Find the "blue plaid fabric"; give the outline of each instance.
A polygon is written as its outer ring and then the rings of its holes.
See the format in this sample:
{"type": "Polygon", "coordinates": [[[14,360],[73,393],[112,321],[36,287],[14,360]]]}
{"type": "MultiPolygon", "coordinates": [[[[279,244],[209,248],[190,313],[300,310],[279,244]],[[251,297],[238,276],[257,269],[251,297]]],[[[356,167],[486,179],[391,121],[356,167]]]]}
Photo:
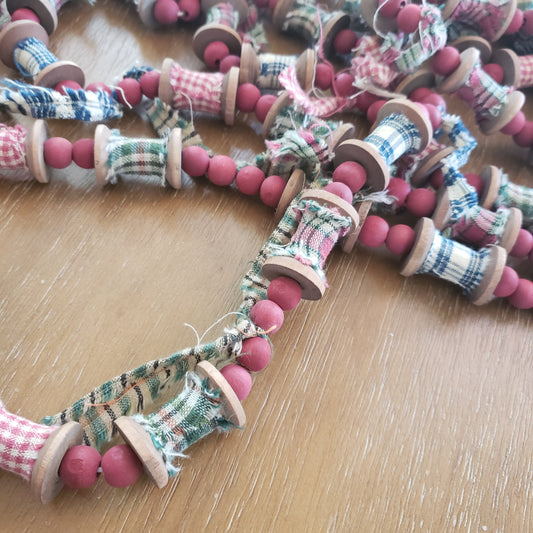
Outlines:
{"type": "Polygon", "coordinates": [[[448,137],[455,147],[454,152],[445,158],[445,164],[450,167],[457,169],[462,167],[467,163],[471,153],[477,147],[477,142],[468,129],[464,125],[460,117],[456,115],[447,114],[443,114],[441,129],[448,137]]]}
{"type": "Polygon", "coordinates": [[[277,90],[283,88],[279,80],[279,74],[284,70],[295,63],[297,56],[292,56],[273,54],[262,54],[259,56],[260,66],[260,72],[255,84],[261,89],[268,89],[277,90]]]}
{"type": "Polygon", "coordinates": [[[134,66],[127,71],[122,75],[122,78],[131,78],[136,80],[139,81],[142,76],[146,73],[154,70],[153,68],[148,66],[144,66],[138,67],[134,66]]]}
{"type": "Polygon", "coordinates": [[[33,37],[21,40],[17,43],[14,49],[14,61],[16,66],[23,76],[34,77],[46,67],[58,61],[58,58],[48,50],[46,46],[39,40],[33,37]]]}

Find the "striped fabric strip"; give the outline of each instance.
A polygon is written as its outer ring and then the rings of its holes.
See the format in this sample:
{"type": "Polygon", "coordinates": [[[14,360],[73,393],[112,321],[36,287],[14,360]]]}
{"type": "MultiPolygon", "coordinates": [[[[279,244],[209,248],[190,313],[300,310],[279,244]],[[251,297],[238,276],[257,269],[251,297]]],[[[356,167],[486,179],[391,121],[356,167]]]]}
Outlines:
{"type": "Polygon", "coordinates": [[[227,2],[220,2],[222,3],[216,4],[209,9],[206,14],[206,24],[220,24],[231,28],[237,30],[239,23],[239,12],[235,9],[231,3],[227,2]]]}
{"type": "Polygon", "coordinates": [[[297,0],[293,4],[291,9],[287,14],[282,27],[282,31],[300,36],[311,43],[316,43],[320,38],[321,30],[334,15],[334,13],[329,13],[324,11],[317,6],[315,2],[310,2],[307,0],[297,0]]]}
{"type": "Polygon", "coordinates": [[[284,55],[278,54],[262,54],[259,56],[260,66],[260,72],[256,82],[258,88],[266,90],[266,89],[277,90],[283,88],[279,80],[279,74],[288,67],[295,64],[297,56],[284,55]]]}
{"type": "Polygon", "coordinates": [[[13,50],[15,64],[23,76],[34,77],[46,67],[58,61],[58,58],[48,50],[46,46],[39,40],[33,37],[29,37],[18,42],[13,50]]]}
{"type": "Polygon", "coordinates": [[[525,224],[533,221],[533,188],[515,184],[511,182],[506,174],[502,172],[500,179],[500,186],[496,200],[494,204],[495,208],[504,207],[517,207],[523,214],[525,224]]]}

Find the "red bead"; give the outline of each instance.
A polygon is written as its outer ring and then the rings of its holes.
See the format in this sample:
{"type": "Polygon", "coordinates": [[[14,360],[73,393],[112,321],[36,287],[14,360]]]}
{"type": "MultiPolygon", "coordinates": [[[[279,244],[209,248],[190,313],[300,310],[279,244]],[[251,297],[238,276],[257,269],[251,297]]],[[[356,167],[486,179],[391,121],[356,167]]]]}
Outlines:
{"type": "Polygon", "coordinates": [[[276,6],[278,2],[278,0],[269,0],[268,3],[268,7],[272,9],[274,9],[276,6]]]}
{"type": "Polygon", "coordinates": [[[101,466],[105,480],[111,486],[117,488],[124,488],[134,484],[143,472],[143,467],[141,462],[131,448],[126,444],[120,444],[109,449],[103,456],[101,462],[101,466]]]}
{"type": "Polygon", "coordinates": [[[336,95],[343,97],[347,97],[352,95],[355,91],[353,84],[355,79],[352,75],[346,72],[341,72],[335,76],[334,81],[334,91],[336,95]]]}
{"type": "Polygon", "coordinates": [[[365,184],[367,178],[366,171],[362,165],[354,161],[346,161],[337,166],[334,171],[332,176],[333,182],[340,182],[346,184],[350,189],[354,193],[358,192],[365,184]]]}
{"type": "Polygon", "coordinates": [[[192,177],[199,177],[206,174],[210,163],[209,155],[205,149],[199,146],[190,146],[182,149],[182,169],[192,177]]]}
{"type": "Polygon", "coordinates": [[[235,393],[240,402],[247,397],[252,387],[252,380],[248,371],[240,365],[230,364],[221,369],[221,373],[227,381],[235,393]]]}
{"type": "Polygon", "coordinates": [[[334,71],[330,64],[324,63],[318,63],[315,70],[315,86],[319,89],[324,90],[328,90],[332,85],[334,75],[334,71]]]}
{"type": "Polygon", "coordinates": [[[341,54],[349,54],[352,49],[356,47],[358,40],[356,33],[352,30],[347,28],[338,32],[334,39],[333,44],[336,53],[341,54]]]}
{"type": "Polygon", "coordinates": [[[180,9],[178,4],[173,0],[157,0],[153,9],[153,13],[154,17],[160,24],[165,25],[170,25],[175,23],[178,21],[180,9]]]}
{"type": "Polygon", "coordinates": [[[64,80],[60,82],[53,89],[57,91],[64,95],[68,95],[64,88],[66,88],[74,90],[78,90],[82,89],[81,85],[75,81],[73,80],[64,80]]]}
{"type": "Polygon", "coordinates": [[[505,32],[507,35],[516,33],[520,30],[524,22],[524,14],[521,10],[517,8],[514,13],[511,21],[505,32]]]}
{"type": "Polygon", "coordinates": [[[123,78],[117,85],[119,89],[117,91],[117,98],[121,103],[130,107],[134,107],[139,104],[142,100],[142,93],[140,83],[136,80],[132,78],[123,78]]]}
{"type": "Polygon", "coordinates": [[[442,115],[440,110],[435,106],[431,104],[423,102],[423,104],[428,112],[430,121],[433,129],[438,129],[442,121],[442,115]]]}
{"type": "Polygon", "coordinates": [[[426,87],[419,87],[415,89],[409,94],[409,99],[413,101],[419,102],[421,101],[426,97],[432,94],[434,94],[432,90],[426,87]]]}
{"type": "Polygon", "coordinates": [[[522,129],[518,133],[513,136],[513,139],[518,146],[523,147],[528,147],[533,146],[533,121],[526,120],[524,125],[522,129]]]}
{"type": "Polygon", "coordinates": [[[21,20],[29,20],[38,23],[40,23],[38,16],[34,11],[28,8],[19,8],[14,11],[11,16],[11,21],[13,22],[21,20]]]}
{"type": "Polygon", "coordinates": [[[360,112],[366,113],[368,109],[374,102],[378,101],[379,97],[369,92],[365,91],[358,95],[356,99],[356,103],[357,107],[362,111],[360,112]]]}
{"type": "Polygon", "coordinates": [[[105,92],[111,96],[112,92],[110,88],[105,84],[101,82],[92,82],[86,86],[86,91],[97,92],[105,92]]]}
{"type": "Polygon", "coordinates": [[[483,66],[483,70],[495,81],[499,84],[503,83],[504,76],[504,72],[502,67],[498,64],[494,63],[488,63],[483,66]]]}
{"type": "Polygon", "coordinates": [[[430,92],[430,93],[421,98],[419,101],[424,104],[429,104],[433,105],[439,109],[446,111],[446,102],[442,96],[434,92],[430,92]]]}
{"type": "Polygon", "coordinates": [[[533,284],[530,280],[519,278],[517,289],[509,297],[509,303],[515,307],[519,309],[530,309],[533,305],[533,284]]]}
{"type": "Polygon", "coordinates": [[[270,300],[259,300],[252,308],[250,312],[250,318],[254,324],[262,330],[268,335],[276,333],[282,326],[284,319],[283,311],[279,305],[270,300]]]}
{"type": "Polygon", "coordinates": [[[430,183],[433,188],[437,190],[441,187],[444,181],[444,175],[441,168],[437,169],[431,173],[430,178],[430,183]]]}
{"type": "Polygon", "coordinates": [[[199,17],[201,11],[200,0],[179,0],[178,3],[180,10],[181,18],[186,21],[190,21],[194,20],[199,17]]]}
{"type": "Polygon", "coordinates": [[[251,371],[256,372],[264,369],[270,361],[272,351],[271,346],[268,340],[262,337],[254,337],[245,340],[242,344],[241,354],[236,358],[239,364],[251,371]]]}
{"type": "Polygon", "coordinates": [[[455,47],[447,46],[437,52],[432,59],[432,67],[435,73],[441,75],[446,76],[454,72],[461,62],[459,51],[455,47]]]}
{"type": "Polygon", "coordinates": [[[406,201],[407,197],[411,191],[410,185],[404,180],[400,178],[394,177],[390,179],[387,191],[389,195],[397,198],[393,205],[394,205],[395,209],[399,209],[404,206],[406,201]]]}
{"type": "Polygon", "coordinates": [[[400,10],[401,7],[405,6],[405,0],[379,0],[378,5],[379,3],[379,14],[385,17],[390,18],[395,18],[400,10]]]}
{"type": "Polygon", "coordinates": [[[367,119],[372,125],[376,122],[378,114],[380,110],[386,102],[386,100],[381,100],[381,99],[372,103],[368,108],[366,112],[367,119]]]}
{"type": "Polygon", "coordinates": [[[521,228],[518,234],[517,239],[510,252],[510,255],[515,257],[522,258],[527,257],[533,248],[533,236],[530,231],[523,228],[521,228]]]}
{"type": "Polygon", "coordinates": [[[521,131],[525,124],[526,120],[525,114],[521,111],[518,111],[511,121],[500,130],[504,134],[513,136],[521,131]]]}
{"type": "Polygon", "coordinates": [[[52,137],[44,142],[44,157],[45,163],[53,168],[60,169],[66,168],[72,161],[72,144],[67,139],[60,137],[52,137]]]}
{"type": "Polygon", "coordinates": [[[223,155],[216,155],[211,158],[207,172],[207,177],[214,185],[223,186],[230,185],[234,180],[236,173],[236,164],[230,157],[223,155]]]}
{"type": "Polygon", "coordinates": [[[481,178],[478,174],[470,173],[465,173],[464,176],[466,179],[469,185],[473,187],[478,195],[479,196],[481,196],[483,192],[484,184],[481,178]]]}
{"type": "Polygon", "coordinates": [[[520,30],[521,32],[522,33],[529,36],[533,35],[533,8],[532,10],[528,10],[523,13],[524,21],[522,26],[520,30]]]}
{"type": "Polygon", "coordinates": [[[236,55],[229,54],[220,61],[219,67],[219,71],[225,75],[232,67],[240,67],[240,57],[236,55]]]}
{"type": "Polygon", "coordinates": [[[159,84],[160,78],[160,72],[155,70],[151,70],[143,74],[139,80],[140,86],[142,92],[147,98],[152,99],[156,98],[158,95],[159,84]]]}
{"type": "Polygon", "coordinates": [[[240,192],[247,195],[258,195],[260,190],[261,185],[265,179],[265,175],[262,170],[254,166],[246,166],[237,172],[236,179],[235,178],[236,185],[240,192]]]}
{"type": "Polygon", "coordinates": [[[101,455],[96,449],[89,446],[79,445],[68,449],[61,462],[59,473],[60,478],[66,486],[72,489],[82,489],[90,487],[96,482],[101,459],[101,455]]]}
{"type": "Polygon", "coordinates": [[[431,216],[436,206],[436,195],[431,189],[418,188],[420,189],[413,189],[406,198],[406,206],[408,211],[417,217],[426,217],[431,216]]]}
{"type": "Polygon", "coordinates": [[[403,224],[398,224],[390,227],[385,243],[388,250],[392,253],[396,255],[402,256],[408,253],[413,247],[415,239],[415,231],[410,227],[403,224]]]}
{"type": "Polygon", "coordinates": [[[214,41],[207,45],[204,51],[204,61],[208,67],[214,69],[218,69],[221,61],[229,55],[229,49],[227,45],[221,41],[214,41]]]}
{"type": "Polygon", "coordinates": [[[255,108],[255,113],[256,117],[260,123],[264,122],[267,115],[277,98],[275,95],[267,94],[269,95],[262,95],[257,102],[255,108]]]}
{"type": "Polygon", "coordinates": [[[241,112],[248,113],[253,111],[261,95],[260,91],[258,87],[251,83],[244,83],[239,86],[237,90],[237,94],[236,101],[237,107],[241,112]]]}
{"type": "Polygon", "coordinates": [[[72,158],[75,164],[82,168],[87,169],[94,168],[94,140],[91,138],[85,138],[77,141],[72,145],[72,158]]]}
{"type": "Polygon", "coordinates": [[[254,3],[258,8],[267,8],[269,5],[269,0],[255,0],[254,3]]]}
{"type": "Polygon", "coordinates": [[[501,278],[494,292],[494,296],[499,297],[507,297],[513,294],[516,290],[518,286],[519,281],[519,277],[516,271],[512,268],[506,265],[503,270],[501,278]]]}
{"type": "Polygon", "coordinates": [[[421,7],[417,4],[409,4],[402,8],[401,8],[397,15],[396,19],[399,30],[405,33],[412,33],[417,29],[421,19],[421,7]]]}
{"type": "Polygon", "coordinates": [[[334,194],[350,204],[352,204],[353,200],[353,194],[350,189],[347,185],[341,182],[332,182],[325,186],[324,190],[333,194],[334,194]]]}
{"type": "Polygon", "coordinates": [[[299,303],[302,296],[302,289],[299,283],[293,279],[285,276],[281,276],[271,281],[267,289],[267,298],[277,304],[284,311],[293,310],[299,303]]]}
{"type": "Polygon", "coordinates": [[[260,190],[260,197],[264,204],[270,207],[277,207],[281,198],[281,197],[286,185],[286,181],[280,176],[276,175],[271,175],[266,178],[261,185],[260,190]]]}
{"type": "Polygon", "coordinates": [[[365,220],[361,228],[359,236],[359,241],[367,247],[376,248],[385,243],[389,230],[389,225],[383,218],[373,215],[369,215],[365,220]]]}

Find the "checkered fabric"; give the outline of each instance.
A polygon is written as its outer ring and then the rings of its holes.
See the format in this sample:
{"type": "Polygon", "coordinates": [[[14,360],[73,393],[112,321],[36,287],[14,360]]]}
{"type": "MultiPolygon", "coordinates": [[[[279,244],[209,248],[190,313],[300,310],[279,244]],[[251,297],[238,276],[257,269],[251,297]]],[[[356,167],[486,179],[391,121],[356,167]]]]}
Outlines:
{"type": "Polygon", "coordinates": [[[533,87],[533,55],[529,55],[527,56],[518,56],[519,66],[520,64],[520,71],[519,78],[516,89],[533,87]]]}
{"type": "Polygon", "coordinates": [[[65,89],[66,95],[50,89],[26,84],[9,80],[3,80],[0,84],[0,107],[4,106],[12,113],[18,113],[36,118],[71,119],[86,121],[98,122],[122,117],[121,106],[104,91],[96,92],[80,90],[65,89]]]}
{"type": "Polygon", "coordinates": [[[315,2],[309,2],[309,0],[296,0],[287,14],[282,26],[282,31],[288,33],[299,36],[311,43],[317,43],[321,35],[321,30],[335,14],[324,11],[317,6],[315,2]]]}
{"type": "Polygon", "coordinates": [[[423,264],[416,273],[427,273],[460,286],[465,294],[471,294],[479,285],[488,266],[490,250],[487,248],[477,251],[455,241],[445,238],[437,231],[435,231],[433,242],[423,264]]]}
{"type": "Polygon", "coordinates": [[[349,15],[352,19],[357,20],[362,17],[361,6],[361,0],[345,0],[343,7],[343,11],[349,15]]]}
{"type": "Polygon", "coordinates": [[[188,109],[192,108],[193,111],[205,112],[219,115],[221,110],[222,88],[224,74],[220,73],[210,73],[191,71],[180,66],[178,63],[174,62],[171,69],[170,76],[170,81],[174,94],[172,106],[178,109],[188,109]]]}
{"type": "Polygon", "coordinates": [[[497,197],[494,204],[495,208],[504,207],[516,207],[522,212],[524,219],[524,225],[533,220],[533,188],[519,185],[510,182],[508,176],[502,172],[500,179],[500,186],[497,197]]]}
{"type": "Polygon", "coordinates": [[[178,396],[163,406],[160,410],[145,417],[141,415],[132,416],[149,434],[154,445],[163,457],[169,476],[175,476],[181,469],[173,463],[177,457],[185,457],[183,453],[188,447],[215,430],[222,431],[228,431],[236,426],[221,414],[221,390],[210,390],[208,378],[203,380],[191,370],[186,374],[184,388],[178,396]]]}
{"type": "Polygon", "coordinates": [[[48,427],[40,425],[8,412],[5,408],[4,404],[0,400],[0,468],[9,471],[22,477],[26,480],[30,481],[33,468],[39,452],[45,443],[47,439],[57,428],[56,426],[48,427]]]}
{"type": "Polygon", "coordinates": [[[467,163],[471,153],[477,147],[477,141],[466,127],[459,116],[443,113],[440,130],[447,135],[455,149],[453,153],[443,159],[445,166],[452,168],[459,169],[467,163]]]}
{"type": "Polygon", "coordinates": [[[228,2],[216,4],[209,9],[206,14],[206,24],[219,24],[230,27],[236,31],[239,24],[239,14],[232,4],[228,2]]]}
{"type": "Polygon", "coordinates": [[[17,125],[14,127],[9,127],[3,124],[0,124],[0,169],[26,169],[25,146],[26,131],[21,125],[17,125]]]}
{"type": "Polygon", "coordinates": [[[258,9],[255,5],[248,3],[248,17],[239,25],[238,32],[244,42],[249,42],[257,53],[262,52],[267,49],[269,45],[265,30],[263,23],[259,21],[258,9]]]}
{"type": "Polygon", "coordinates": [[[48,50],[46,46],[39,40],[33,37],[29,37],[18,42],[13,51],[15,64],[23,76],[34,77],[46,67],[58,61],[58,58],[48,50]]]}
{"type": "Polygon", "coordinates": [[[260,68],[260,72],[255,84],[258,88],[275,90],[282,89],[282,85],[279,80],[279,74],[288,67],[295,64],[297,56],[274,54],[262,54],[259,56],[260,68]]]}
{"type": "Polygon", "coordinates": [[[383,55],[380,38],[375,35],[363,35],[360,40],[359,44],[351,61],[350,73],[354,76],[355,80],[354,85],[358,87],[370,85],[377,87],[386,88],[390,87],[400,74],[399,73],[393,62],[395,56],[386,61],[383,55]]]}

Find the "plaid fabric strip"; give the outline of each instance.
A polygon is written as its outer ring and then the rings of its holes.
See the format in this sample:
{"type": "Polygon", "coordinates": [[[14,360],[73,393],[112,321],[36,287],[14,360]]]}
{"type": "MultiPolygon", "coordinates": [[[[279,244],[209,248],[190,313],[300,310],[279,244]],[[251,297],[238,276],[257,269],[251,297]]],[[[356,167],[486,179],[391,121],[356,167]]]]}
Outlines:
{"type": "Polygon", "coordinates": [[[533,87],[533,55],[526,56],[518,56],[520,68],[519,80],[517,86],[518,89],[522,88],[526,88],[533,87]]]}
{"type": "Polygon", "coordinates": [[[441,129],[448,137],[455,148],[454,152],[445,158],[444,162],[445,166],[456,169],[459,169],[467,163],[470,155],[477,145],[477,141],[466,127],[459,116],[443,113],[441,125],[441,129]]]}
{"type": "Polygon", "coordinates": [[[435,139],[431,139],[429,145],[421,151],[417,153],[406,154],[397,160],[395,177],[399,177],[410,183],[411,177],[416,171],[420,162],[437,150],[445,148],[445,145],[438,143],[435,139]]]}
{"type": "Polygon", "coordinates": [[[46,46],[39,40],[33,37],[29,37],[18,42],[14,49],[14,62],[21,74],[25,76],[34,77],[47,66],[58,61],[58,58],[48,50],[46,46]]]}
{"type": "Polygon", "coordinates": [[[46,427],[10,413],[6,410],[2,402],[0,402],[0,468],[21,476],[26,480],[30,481],[33,468],[39,452],[45,443],[47,439],[57,428],[56,426],[52,427],[46,427]]]}
{"type": "Polygon", "coordinates": [[[491,41],[492,41],[501,28],[502,22],[505,18],[505,14],[502,7],[508,4],[509,0],[461,0],[452,14],[450,20],[465,23],[477,30],[479,35],[491,41]]]}
{"type": "Polygon", "coordinates": [[[501,182],[497,197],[494,206],[497,207],[517,207],[523,214],[525,221],[533,220],[533,188],[519,185],[510,182],[508,176],[501,172],[501,182]]]}
{"type": "Polygon", "coordinates": [[[173,102],[173,107],[179,109],[188,109],[192,107],[193,111],[212,113],[218,115],[221,109],[222,87],[224,76],[222,73],[207,73],[191,71],[181,67],[178,63],[174,62],[170,74],[170,82],[174,93],[173,102]]]}
{"type": "Polygon", "coordinates": [[[485,248],[479,251],[475,251],[466,246],[449,239],[445,238],[436,230],[434,238],[427,256],[423,264],[416,273],[428,273],[445,280],[460,286],[465,294],[470,294],[480,283],[488,264],[489,258],[489,249],[485,248]]]}
{"type": "Polygon", "coordinates": [[[295,64],[296,60],[296,56],[281,55],[275,54],[262,54],[259,56],[260,66],[260,72],[255,84],[261,89],[268,89],[277,90],[283,88],[278,78],[281,72],[290,66],[295,64]]]}
{"type": "Polygon", "coordinates": [[[395,113],[386,117],[382,120],[377,128],[367,137],[364,140],[370,144],[372,144],[384,159],[388,167],[402,155],[419,149],[421,144],[421,139],[418,130],[413,122],[410,121],[407,116],[400,113],[395,113]]]}
{"type": "Polygon", "coordinates": [[[320,9],[315,3],[304,0],[296,0],[292,6],[292,9],[288,12],[282,27],[282,31],[300,36],[306,40],[313,43],[317,42],[320,38],[321,34],[321,30],[334,15],[334,14],[326,12],[320,9]]]}
{"type": "Polygon", "coordinates": [[[5,169],[26,169],[25,146],[26,131],[22,126],[18,125],[14,127],[9,127],[3,124],[0,124],[0,168],[5,169]]]}
{"type": "Polygon", "coordinates": [[[523,11],[533,10],[533,0],[517,0],[517,8],[523,11]]]}
{"type": "Polygon", "coordinates": [[[360,39],[359,44],[351,61],[350,73],[355,77],[355,86],[359,87],[369,85],[384,88],[390,87],[399,75],[397,68],[393,64],[393,58],[387,61],[385,59],[379,38],[375,35],[365,35],[360,39]]]}
{"type": "Polygon", "coordinates": [[[349,15],[352,19],[357,20],[362,17],[361,4],[361,0],[345,0],[343,7],[343,11],[349,15]]]}
{"type": "Polygon", "coordinates": [[[236,31],[239,24],[239,13],[229,1],[224,3],[216,4],[209,9],[206,15],[206,24],[219,24],[230,27],[236,31]]]}
{"type": "Polygon", "coordinates": [[[173,465],[175,457],[184,457],[183,452],[190,446],[215,430],[228,431],[235,425],[221,415],[221,403],[220,390],[211,390],[207,379],[203,380],[193,372],[188,372],[185,378],[185,384],[183,390],[177,397],[166,404],[158,411],[146,417],[138,415],[133,418],[140,423],[149,434],[156,448],[161,452],[166,464],[169,477],[179,473],[179,468],[173,465]]]}
{"type": "Polygon", "coordinates": [[[142,76],[148,72],[150,72],[154,70],[152,67],[148,66],[139,66],[141,67],[134,66],[128,70],[122,75],[122,79],[129,78],[135,79],[135,80],[139,81],[142,76]]]}

